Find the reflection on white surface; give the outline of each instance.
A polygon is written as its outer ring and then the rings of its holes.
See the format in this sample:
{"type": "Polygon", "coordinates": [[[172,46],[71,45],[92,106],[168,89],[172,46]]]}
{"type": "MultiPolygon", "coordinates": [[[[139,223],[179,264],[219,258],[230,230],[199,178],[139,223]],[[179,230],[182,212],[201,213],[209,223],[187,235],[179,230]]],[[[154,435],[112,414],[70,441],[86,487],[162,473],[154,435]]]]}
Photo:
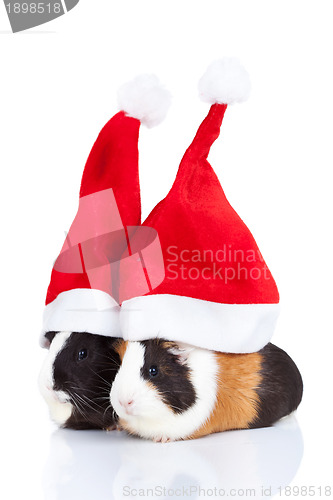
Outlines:
{"type": "Polygon", "coordinates": [[[231,489],[238,490],[231,493],[234,498],[246,498],[246,489],[251,489],[247,496],[259,498],[269,498],[276,492],[278,487],[284,487],[291,482],[300,464],[303,452],[303,442],[301,432],[295,417],[291,416],[283,420],[273,427],[265,429],[226,432],[209,436],[198,440],[161,444],[130,437],[121,432],[83,431],[57,430],[51,435],[50,450],[43,476],[43,487],[46,500],[93,500],[108,500],[141,497],[145,494],[146,498],[168,498],[187,497],[192,499],[207,496],[230,495],[231,489]],[[263,496],[262,487],[266,490],[263,496]],[[215,487],[215,495],[211,494],[215,487]]]}

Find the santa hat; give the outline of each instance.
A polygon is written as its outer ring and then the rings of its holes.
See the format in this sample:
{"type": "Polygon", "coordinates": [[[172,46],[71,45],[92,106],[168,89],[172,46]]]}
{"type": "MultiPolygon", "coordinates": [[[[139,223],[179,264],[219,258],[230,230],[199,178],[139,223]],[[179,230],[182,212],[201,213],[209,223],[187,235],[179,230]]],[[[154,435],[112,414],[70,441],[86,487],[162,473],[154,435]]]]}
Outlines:
{"type": "Polygon", "coordinates": [[[82,177],[78,212],[67,235],[61,251],[53,267],[50,284],[48,288],[43,320],[43,327],[40,342],[43,347],[48,347],[49,343],[44,334],[50,331],[65,331],[88,332],[109,336],[120,336],[118,295],[119,281],[118,271],[120,258],[129,243],[130,235],[141,223],[141,210],[138,165],[138,142],[140,123],[150,127],[155,126],[163,120],[170,103],[170,95],[153,75],[143,75],[124,85],[119,91],[118,96],[120,111],[104,126],[97,139],[88,158],[82,177]]]}
{"type": "Polygon", "coordinates": [[[279,294],[274,280],[250,231],[229,203],[216,175],[207,160],[210,148],[219,135],[222,121],[228,105],[245,100],[249,96],[250,82],[247,73],[236,59],[223,59],[212,64],[200,81],[199,88],[202,99],[213,104],[181,162],[176,179],[166,198],[159,203],[145,221],[143,225],[156,229],[162,246],[165,269],[165,277],[161,284],[144,296],[130,298],[125,295],[120,314],[121,331],[125,340],[142,340],[157,337],[161,337],[213,350],[235,353],[247,353],[259,350],[271,339],[279,311],[279,294]]]}

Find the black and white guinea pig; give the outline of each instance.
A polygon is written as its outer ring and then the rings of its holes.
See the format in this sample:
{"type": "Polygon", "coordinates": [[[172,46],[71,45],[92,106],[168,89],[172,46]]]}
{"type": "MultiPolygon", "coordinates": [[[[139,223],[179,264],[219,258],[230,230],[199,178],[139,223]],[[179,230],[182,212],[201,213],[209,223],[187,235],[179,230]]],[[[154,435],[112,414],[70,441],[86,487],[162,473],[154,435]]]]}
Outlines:
{"type": "Polygon", "coordinates": [[[110,401],[119,418],[120,425],[130,433],[159,442],[196,438],[216,432],[235,429],[247,429],[270,426],[278,420],[296,410],[302,398],[303,386],[302,379],[298,369],[287,353],[269,342],[260,352],[245,354],[225,354],[170,342],[162,339],[153,339],[148,341],[134,342],[119,341],[116,348],[121,360],[121,365],[110,391],[110,401]]]}
{"type": "Polygon", "coordinates": [[[39,388],[49,408],[51,417],[55,423],[61,427],[76,429],[111,429],[115,427],[115,415],[109,399],[110,388],[120,364],[119,354],[113,349],[117,339],[88,333],[68,332],[47,332],[46,337],[51,344],[39,376],[39,388]]]}

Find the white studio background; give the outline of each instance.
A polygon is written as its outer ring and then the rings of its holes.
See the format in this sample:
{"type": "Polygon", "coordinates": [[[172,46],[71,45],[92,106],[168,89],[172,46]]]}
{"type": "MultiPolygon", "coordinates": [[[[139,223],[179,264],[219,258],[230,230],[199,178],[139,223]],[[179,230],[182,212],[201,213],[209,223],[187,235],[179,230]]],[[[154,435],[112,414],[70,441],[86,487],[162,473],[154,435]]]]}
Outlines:
{"type": "Polygon", "coordinates": [[[250,228],[278,284],[281,296],[282,311],[273,342],[287,351],[297,363],[304,378],[305,392],[297,417],[304,439],[304,457],[291,485],[320,487],[330,485],[332,436],[330,425],[332,410],[331,396],[332,318],[332,126],[333,104],[332,23],[333,7],[331,2],[243,0],[188,0],[161,2],[155,0],[97,1],[81,0],[73,10],[49,24],[18,34],[11,34],[4,6],[0,4],[0,46],[1,68],[0,92],[1,238],[1,321],[2,325],[1,388],[1,451],[5,459],[0,489],[2,498],[58,498],[57,494],[46,496],[45,477],[41,486],[53,428],[35,382],[45,353],[37,346],[43,307],[53,261],[76,212],[81,175],[87,157],[100,129],[117,110],[116,91],[123,82],[142,72],[155,72],[174,95],[173,105],[165,122],[155,129],[140,129],[140,171],[144,219],[171,186],[180,160],[208,109],[197,97],[197,82],[209,62],[221,56],[237,56],[250,72],[253,88],[249,102],[228,108],[220,138],[213,147],[209,158],[231,203],[250,228]]]}

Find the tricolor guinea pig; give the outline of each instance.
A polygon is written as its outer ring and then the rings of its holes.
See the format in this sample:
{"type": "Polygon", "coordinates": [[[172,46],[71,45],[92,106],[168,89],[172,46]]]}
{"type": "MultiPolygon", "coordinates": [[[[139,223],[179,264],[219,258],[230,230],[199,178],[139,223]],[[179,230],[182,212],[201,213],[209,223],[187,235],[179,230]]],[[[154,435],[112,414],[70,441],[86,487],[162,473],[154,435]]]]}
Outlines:
{"type": "Polygon", "coordinates": [[[120,363],[119,355],[113,348],[117,339],[88,333],[66,332],[49,332],[45,335],[49,342],[50,346],[39,376],[39,388],[49,408],[51,417],[55,423],[61,427],[76,429],[112,429],[115,425],[115,415],[109,399],[110,389],[120,363]]]}
{"type": "Polygon", "coordinates": [[[130,433],[159,442],[196,438],[216,432],[235,429],[247,429],[270,426],[278,420],[296,410],[301,400],[303,389],[302,379],[298,369],[287,353],[269,342],[260,352],[245,354],[225,354],[175,343],[160,339],[153,339],[148,341],[134,342],[118,341],[116,348],[121,360],[121,365],[110,391],[110,401],[119,418],[120,425],[130,433]]]}

